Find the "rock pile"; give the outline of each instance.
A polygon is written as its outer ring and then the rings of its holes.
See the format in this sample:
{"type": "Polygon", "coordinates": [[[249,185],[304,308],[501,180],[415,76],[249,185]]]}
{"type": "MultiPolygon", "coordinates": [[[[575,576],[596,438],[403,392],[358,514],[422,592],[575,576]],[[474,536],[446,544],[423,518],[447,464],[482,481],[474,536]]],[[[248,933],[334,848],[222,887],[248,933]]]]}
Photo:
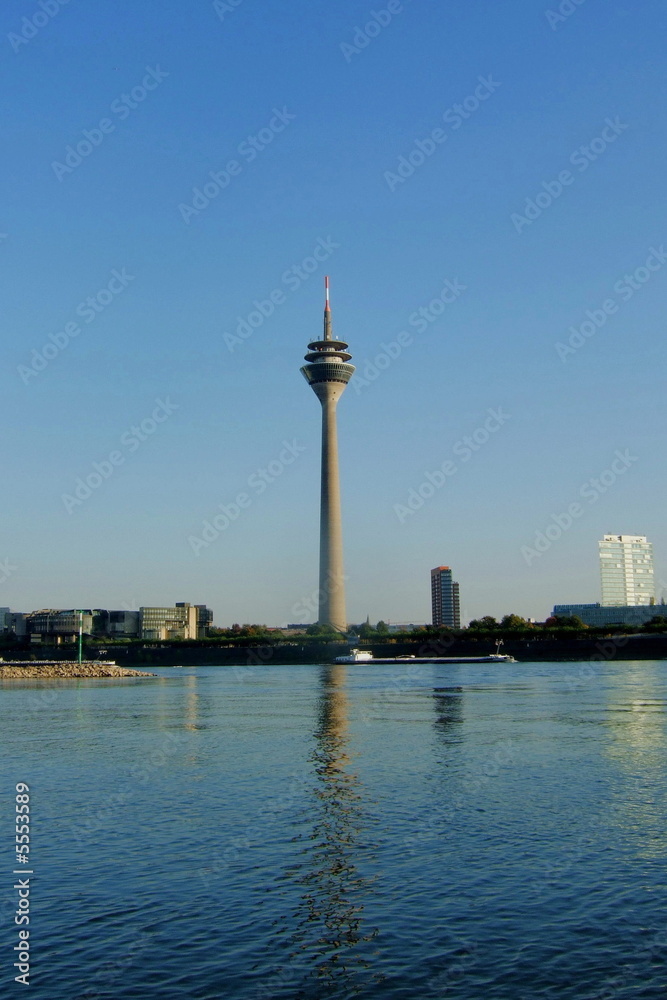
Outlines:
{"type": "Polygon", "coordinates": [[[63,661],[43,662],[26,661],[20,662],[0,662],[0,680],[7,679],[60,679],[93,678],[152,677],[157,675],[121,667],[112,662],[67,662],[63,661]]]}

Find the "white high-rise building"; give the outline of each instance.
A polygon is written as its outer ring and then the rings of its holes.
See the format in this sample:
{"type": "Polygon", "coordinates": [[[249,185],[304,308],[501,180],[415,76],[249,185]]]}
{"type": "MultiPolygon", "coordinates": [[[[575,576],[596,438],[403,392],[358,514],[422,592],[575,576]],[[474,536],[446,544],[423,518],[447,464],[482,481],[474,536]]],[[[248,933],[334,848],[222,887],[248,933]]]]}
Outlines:
{"type": "Polygon", "coordinates": [[[653,557],[653,545],[647,541],[646,536],[624,535],[607,535],[599,542],[602,592],[602,606],[630,606],[649,605],[654,603],[655,595],[653,557]]]}

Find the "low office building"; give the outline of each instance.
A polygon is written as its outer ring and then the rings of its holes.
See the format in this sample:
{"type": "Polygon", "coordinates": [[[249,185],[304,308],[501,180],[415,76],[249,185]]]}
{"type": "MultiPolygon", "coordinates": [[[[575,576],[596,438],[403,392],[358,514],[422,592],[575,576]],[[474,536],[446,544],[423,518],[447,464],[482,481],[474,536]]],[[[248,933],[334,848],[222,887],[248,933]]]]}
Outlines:
{"type": "Polygon", "coordinates": [[[209,634],[209,630],[213,624],[213,612],[206,605],[195,605],[197,612],[197,638],[201,639],[206,638],[209,634]]]}
{"type": "Polygon", "coordinates": [[[74,640],[79,634],[80,629],[86,634],[91,634],[93,630],[93,612],[89,610],[42,609],[31,613],[25,616],[25,623],[26,633],[31,635],[37,641],[52,640],[59,643],[74,640]]]}
{"type": "Polygon", "coordinates": [[[171,607],[140,607],[141,625],[141,639],[159,641],[185,639],[196,639],[198,635],[198,612],[195,606],[185,603],[181,603],[171,607]]]}
{"type": "Polygon", "coordinates": [[[411,632],[423,627],[426,623],[421,622],[415,623],[393,623],[387,622],[387,629],[389,633],[404,633],[411,632]]]}
{"type": "Polygon", "coordinates": [[[141,616],[139,611],[122,611],[109,611],[106,633],[110,638],[139,638],[141,635],[141,616]]]}
{"type": "Polygon", "coordinates": [[[14,633],[18,637],[25,637],[27,630],[26,624],[27,620],[27,614],[18,612],[10,612],[9,621],[9,631],[14,633]]]}
{"type": "Polygon", "coordinates": [[[562,617],[576,616],[586,625],[603,627],[609,625],[621,624],[639,627],[648,622],[654,617],[660,615],[667,616],[667,605],[629,605],[607,606],[596,604],[582,604],[554,605],[553,616],[562,617]]]}

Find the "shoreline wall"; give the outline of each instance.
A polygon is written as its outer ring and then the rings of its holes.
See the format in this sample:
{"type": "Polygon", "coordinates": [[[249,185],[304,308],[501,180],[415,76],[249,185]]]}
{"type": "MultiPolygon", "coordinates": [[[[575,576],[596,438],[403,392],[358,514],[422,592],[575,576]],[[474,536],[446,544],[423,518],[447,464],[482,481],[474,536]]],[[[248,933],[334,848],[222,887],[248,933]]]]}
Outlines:
{"type": "MultiPolygon", "coordinates": [[[[168,666],[183,665],[258,666],[274,664],[307,664],[332,662],[333,658],[348,651],[349,643],[334,642],[233,647],[206,644],[199,646],[186,644],[155,648],[132,645],[86,644],[86,659],[114,660],[119,666],[168,666]]],[[[520,661],[551,661],[667,659],[667,634],[638,634],[605,638],[529,639],[504,640],[500,651],[520,661]]],[[[464,639],[446,640],[430,639],[424,642],[379,643],[360,644],[360,648],[371,651],[375,657],[418,656],[481,656],[495,652],[495,641],[485,639],[476,640],[464,639]]],[[[31,649],[4,650],[4,659],[65,659],[69,654],[60,647],[39,646],[31,649]]]]}

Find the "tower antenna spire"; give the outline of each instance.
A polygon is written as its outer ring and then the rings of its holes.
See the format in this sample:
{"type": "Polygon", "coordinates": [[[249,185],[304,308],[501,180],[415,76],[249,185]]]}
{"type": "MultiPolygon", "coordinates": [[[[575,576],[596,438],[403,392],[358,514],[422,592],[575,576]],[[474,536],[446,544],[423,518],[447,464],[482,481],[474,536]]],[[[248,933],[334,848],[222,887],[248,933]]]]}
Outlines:
{"type": "Polygon", "coordinates": [[[325,299],[324,322],[324,340],[332,340],[332,327],[330,301],[329,276],[325,276],[325,299]]]}

